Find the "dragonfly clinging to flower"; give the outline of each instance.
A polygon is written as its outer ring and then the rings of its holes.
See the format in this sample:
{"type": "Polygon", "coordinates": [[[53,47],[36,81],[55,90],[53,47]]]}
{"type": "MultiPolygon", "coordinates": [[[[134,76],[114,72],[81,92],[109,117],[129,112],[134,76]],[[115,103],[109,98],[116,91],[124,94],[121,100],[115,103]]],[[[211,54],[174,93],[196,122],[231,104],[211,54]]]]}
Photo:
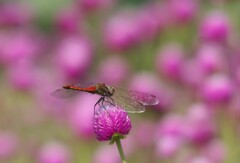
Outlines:
{"type": "Polygon", "coordinates": [[[105,102],[110,104],[113,105],[117,105],[124,109],[126,112],[135,113],[140,113],[145,111],[145,107],[148,106],[153,106],[158,104],[159,102],[158,98],[157,98],[153,95],[152,95],[145,93],[134,91],[129,90],[117,87],[110,86],[105,84],[106,83],[92,83],[90,84],[85,84],[83,85],[79,84],[67,85],[63,86],[63,88],[57,90],[52,93],[53,96],[59,98],[66,98],[74,96],[80,93],[81,92],[87,92],[93,94],[97,94],[101,96],[94,106],[94,109],[97,105],[102,106],[103,106],[105,102]]]}

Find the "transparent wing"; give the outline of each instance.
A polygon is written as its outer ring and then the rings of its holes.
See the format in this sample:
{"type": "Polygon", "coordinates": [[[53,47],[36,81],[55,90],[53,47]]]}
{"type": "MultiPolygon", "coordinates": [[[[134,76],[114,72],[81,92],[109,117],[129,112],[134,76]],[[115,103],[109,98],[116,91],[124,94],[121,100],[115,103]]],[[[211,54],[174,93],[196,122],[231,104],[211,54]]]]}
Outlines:
{"type": "Polygon", "coordinates": [[[115,104],[121,107],[126,111],[132,113],[141,113],[145,111],[145,107],[141,103],[137,101],[131,96],[130,92],[124,89],[120,88],[115,88],[115,91],[112,97],[110,98],[113,98],[115,104]]]}
{"type": "Polygon", "coordinates": [[[130,95],[131,93],[132,98],[139,102],[145,106],[157,105],[159,102],[159,100],[156,96],[149,94],[136,91],[129,91],[130,95]]]}
{"type": "Polygon", "coordinates": [[[123,107],[125,111],[133,113],[140,113],[145,111],[145,106],[157,105],[159,102],[159,101],[155,96],[145,93],[134,91],[129,91],[125,89],[117,87],[114,87],[115,89],[114,95],[112,97],[115,103],[121,107],[123,107]]]}
{"type": "Polygon", "coordinates": [[[57,98],[69,98],[77,95],[81,92],[80,91],[67,89],[62,88],[62,89],[55,90],[55,91],[51,93],[51,95],[57,98]]]}
{"type": "Polygon", "coordinates": [[[126,112],[135,113],[141,113],[145,111],[145,107],[140,103],[124,95],[118,94],[120,93],[115,93],[112,97],[114,101],[115,104],[123,108],[126,112]]]}

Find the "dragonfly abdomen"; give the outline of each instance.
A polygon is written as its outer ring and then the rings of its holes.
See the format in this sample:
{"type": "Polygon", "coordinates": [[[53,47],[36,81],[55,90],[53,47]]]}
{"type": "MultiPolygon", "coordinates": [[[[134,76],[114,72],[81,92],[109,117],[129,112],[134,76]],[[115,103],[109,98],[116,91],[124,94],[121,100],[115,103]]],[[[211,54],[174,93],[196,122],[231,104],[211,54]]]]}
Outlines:
{"type": "Polygon", "coordinates": [[[68,86],[63,86],[64,89],[76,90],[81,91],[92,93],[96,93],[96,87],[95,86],[83,88],[77,86],[71,85],[66,85],[68,86]]]}

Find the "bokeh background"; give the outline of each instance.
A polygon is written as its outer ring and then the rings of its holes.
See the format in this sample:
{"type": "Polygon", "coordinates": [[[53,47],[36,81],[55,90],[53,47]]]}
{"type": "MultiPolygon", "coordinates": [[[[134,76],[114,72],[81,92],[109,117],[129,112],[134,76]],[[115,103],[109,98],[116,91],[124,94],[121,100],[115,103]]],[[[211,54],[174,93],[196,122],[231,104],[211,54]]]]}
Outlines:
{"type": "Polygon", "coordinates": [[[159,98],[160,102],[156,107],[147,109],[145,113],[139,114],[130,114],[133,127],[126,139],[123,140],[123,146],[128,162],[138,163],[237,163],[240,159],[240,101],[239,87],[240,83],[240,50],[239,46],[240,12],[240,2],[235,0],[130,0],[0,0],[0,139],[0,162],[7,163],[89,163],[116,163],[121,161],[115,145],[97,141],[92,126],[93,106],[99,97],[82,93],[78,98],[62,100],[56,99],[49,94],[66,84],[74,83],[101,82],[153,94],[159,98]]]}

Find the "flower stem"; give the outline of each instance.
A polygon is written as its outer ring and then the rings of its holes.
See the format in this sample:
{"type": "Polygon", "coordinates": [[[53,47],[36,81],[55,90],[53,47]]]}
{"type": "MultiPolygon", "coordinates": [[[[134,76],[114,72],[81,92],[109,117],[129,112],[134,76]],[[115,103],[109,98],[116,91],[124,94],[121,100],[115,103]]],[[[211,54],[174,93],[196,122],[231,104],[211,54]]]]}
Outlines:
{"type": "Polygon", "coordinates": [[[122,163],[127,163],[124,155],[121,143],[120,138],[116,139],[115,140],[115,141],[117,145],[118,150],[122,161],[122,163]]]}

